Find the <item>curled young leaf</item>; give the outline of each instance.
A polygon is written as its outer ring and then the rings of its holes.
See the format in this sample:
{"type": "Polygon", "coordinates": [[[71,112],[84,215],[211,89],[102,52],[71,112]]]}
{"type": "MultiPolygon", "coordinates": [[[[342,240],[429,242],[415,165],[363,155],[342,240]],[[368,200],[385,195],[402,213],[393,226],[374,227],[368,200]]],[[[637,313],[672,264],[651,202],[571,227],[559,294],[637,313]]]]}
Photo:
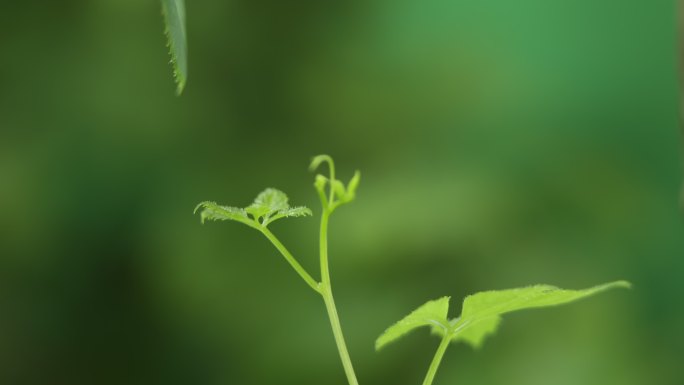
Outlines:
{"type": "Polygon", "coordinates": [[[309,168],[310,171],[314,171],[324,162],[328,162],[330,166],[334,173],[334,163],[332,159],[329,155],[323,154],[321,154],[313,157],[311,162],[309,168]]]}
{"type": "Polygon", "coordinates": [[[320,174],[316,174],[314,185],[317,191],[319,191],[323,192],[328,182],[328,178],[320,174]]]}
{"type": "Polygon", "coordinates": [[[341,181],[337,180],[333,180],[335,181],[332,181],[333,190],[335,195],[338,200],[342,200],[345,198],[346,194],[346,190],[344,185],[341,181]]]}
{"type": "Polygon", "coordinates": [[[360,171],[357,170],[347,186],[345,200],[347,201],[351,201],[355,199],[356,191],[360,182],[360,178],[361,176],[360,171]]]}
{"type": "Polygon", "coordinates": [[[262,218],[266,219],[275,213],[289,208],[287,195],[281,191],[273,188],[267,188],[258,195],[253,203],[245,209],[250,214],[257,220],[262,218]]]}

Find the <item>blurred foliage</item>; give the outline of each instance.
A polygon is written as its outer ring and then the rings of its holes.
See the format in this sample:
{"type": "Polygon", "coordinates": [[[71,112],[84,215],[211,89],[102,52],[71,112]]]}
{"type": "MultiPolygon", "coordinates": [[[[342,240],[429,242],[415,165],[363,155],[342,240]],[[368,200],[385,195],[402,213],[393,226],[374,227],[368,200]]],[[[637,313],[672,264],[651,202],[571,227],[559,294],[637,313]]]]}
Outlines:
{"type": "MultiPolygon", "coordinates": [[[[678,301],[684,290],[684,235],[677,199],[681,175],[675,1],[564,0],[476,1],[417,0],[321,2],[309,1],[192,1],[187,4],[191,79],[180,99],[174,95],[158,1],[123,0],[38,2],[0,2],[0,384],[341,384],[345,381],[322,305],[259,234],[236,223],[201,224],[191,211],[197,202],[207,199],[243,206],[265,187],[283,188],[297,204],[319,207],[307,165],[311,155],[330,152],[344,181],[358,168],[365,177],[355,202],[341,210],[331,222],[331,261],[337,304],[359,378],[363,384],[419,384],[437,342],[417,335],[378,356],[373,349],[373,340],[389,324],[428,299],[544,282],[574,289],[619,278],[631,280],[636,288],[628,293],[609,293],[563,310],[513,314],[495,340],[476,353],[465,345],[451,348],[435,384],[682,384],[684,309],[678,301]]],[[[316,271],[316,218],[271,226],[310,271],[316,271]]]]}

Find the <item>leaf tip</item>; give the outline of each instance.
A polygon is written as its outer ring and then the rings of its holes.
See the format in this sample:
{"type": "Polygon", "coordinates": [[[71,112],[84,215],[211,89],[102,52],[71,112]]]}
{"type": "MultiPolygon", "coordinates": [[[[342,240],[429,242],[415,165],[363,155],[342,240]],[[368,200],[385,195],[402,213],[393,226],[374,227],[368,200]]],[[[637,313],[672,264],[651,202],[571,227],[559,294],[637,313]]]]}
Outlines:
{"type": "Polygon", "coordinates": [[[176,78],[177,87],[176,88],[176,96],[181,96],[184,90],[186,82],[186,78],[183,76],[181,76],[177,75],[176,78]]]}
{"type": "Polygon", "coordinates": [[[196,205],[193,211],[193,215],[196,214],[199,209],[205,205],[206,201],[203,201],[196,205]]]}
{"type": "Polygon", "coordinates": [[[624,280],[619,280],[617,281],[611,282],[604,285],[604,289],[619,288],[630,289],[634,288],[631,282],[624,280]]]}

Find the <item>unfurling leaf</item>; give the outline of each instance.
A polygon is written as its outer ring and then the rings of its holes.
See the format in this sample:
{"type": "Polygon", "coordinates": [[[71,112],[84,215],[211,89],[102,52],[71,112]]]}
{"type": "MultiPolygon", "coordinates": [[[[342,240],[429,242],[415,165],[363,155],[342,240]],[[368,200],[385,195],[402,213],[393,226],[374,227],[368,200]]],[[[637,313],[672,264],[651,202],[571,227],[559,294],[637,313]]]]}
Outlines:
{"type": "Polygon", "coordinates": [[[162,0],[162,7],[165,23],[165,33],[167,38],[167,42],[170,52],[174,78],[177,85],[177,94],[180,95],[185,87],[187,76],[187,42],[184,0],[162,0]]]}
{"type": "Polygon", "coordinates": [[[347,201],[351,201],[355,198],[356,192],[357,189],[360,182],[360,172],[357,170],[347,186],[345,200],[347,201]]]}
{"type": "Polygon", "coordinates": [[[322,192],[323,192],[328,181],[328,178],[320,174],[316,174],[314,185],[317,191],[322,192]]]}
{"type": "Polygon", "coordinates": [[[395,340],[414,328],[427,325],[432,326],[432,333],[443,337],[447,334],[453,342],[463,341],[476,348],[481,347],[485,338],[489,335],[494,334],[500,325],[502,315],[509,312],[531,308],[549,307],[567,303],[581,299],[612,288],[628,288],[632,286],[626,281],[617,281],[582,290],[567,290],[547,285],[537,285],[523,288],[495,291],[482,292],[466,297],[460,317],[447,321],[448,297],[429,302],[401,321],[388,329],[376,342],[376,348],[380,348],[389,342],[395,340]],[[445,313],[438,313],[433,310],[436,303],[440,304],[439,310],[445,313]],[[426,315],[424,308],[429,305],[433,312],[426,315]]]}
{"type": "Polygon", "coordinates": [[[332,183],[334,193],[338,200],[343,200],[346,195],[346,190],[344,185],[341,181],[337,180],[333,180],[332,183]]]}
{"type": "Polygon", "coordinates": [[[289,208],[287,195],[281,191],[271,188],[267,188],[256,197],[254,203],[246,208],[245,210],[257,220],[261,218],[266,218],[279,211],[288,209],[289,208]]]}

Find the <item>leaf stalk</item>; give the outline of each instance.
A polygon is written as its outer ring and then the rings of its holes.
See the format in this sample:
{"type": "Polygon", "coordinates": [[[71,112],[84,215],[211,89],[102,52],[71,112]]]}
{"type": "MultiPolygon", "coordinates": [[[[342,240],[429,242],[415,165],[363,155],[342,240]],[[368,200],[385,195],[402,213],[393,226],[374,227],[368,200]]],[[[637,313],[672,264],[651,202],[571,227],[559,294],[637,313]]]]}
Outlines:
{"type": "Polygon", "coordinates": [[[307,284],[309,286],[315,291],[322,294],[319,283],[314,279],[311,276],[299,263],[295,258],[287,249],[267,227],[263,226],[259,226],[258,228],[269,240],[283,256],[290,265],[307,284]]]}

